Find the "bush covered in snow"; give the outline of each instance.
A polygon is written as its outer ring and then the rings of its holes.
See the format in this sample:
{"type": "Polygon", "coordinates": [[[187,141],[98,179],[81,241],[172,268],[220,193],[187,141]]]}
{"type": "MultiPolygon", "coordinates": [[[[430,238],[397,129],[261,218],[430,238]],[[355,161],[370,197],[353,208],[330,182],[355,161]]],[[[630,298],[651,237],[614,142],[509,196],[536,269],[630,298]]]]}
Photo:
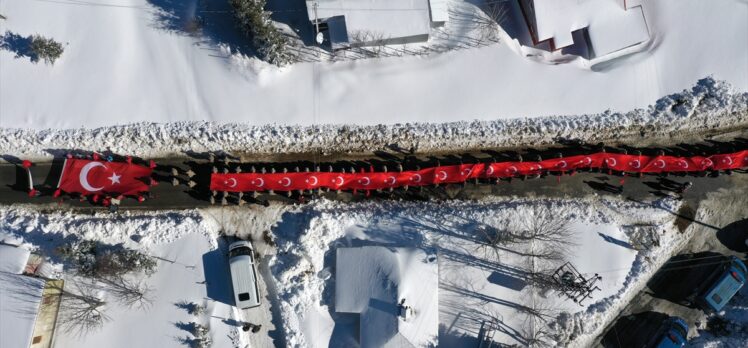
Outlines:
{"type": "Polygon", "coordinates": [[[207,326],[198,323],[194,323],[193,328],[193,334],[195,337],[194,341],[194,346],[198,348],[207,348],[212,346],[212,340],[210,336],[209,329],[207,326]]]}
{"type": "Polygon", "coordinates": [[[86,240],[82,240],[60,248],[59,253],[65,260],[71,262],[77,273],[84,276],[99,278],[103,278],[120,276],[132,272],[143,272],[147,275],[151,275],[155,272],[156,266],[156,261],[149,256],[135,250],[123,248],[116,248],[106,247],[94,241],[86,240]]]}
{"type": "Polygon", "coordinates": [[[44,37],[40,35],[32,35],[30,42],[30,48],[37,61],[41,59],[50,64],[53,64],[60,57],[64,50],[62,44],[53,40],[53,39],[44,37]]]}
{"type": "Polygon", "coordinates": [[[255,45],[259,52],[261,58],[273,64],[280,66],[287,64],[291,62],[291,56],[287,51],[288,39],[284,36],[282,32],[275,27],[270,17],[271,12],[265,11],[265,0],[230,0],[239,28],[248,36],[252,38],[255,45]]]}

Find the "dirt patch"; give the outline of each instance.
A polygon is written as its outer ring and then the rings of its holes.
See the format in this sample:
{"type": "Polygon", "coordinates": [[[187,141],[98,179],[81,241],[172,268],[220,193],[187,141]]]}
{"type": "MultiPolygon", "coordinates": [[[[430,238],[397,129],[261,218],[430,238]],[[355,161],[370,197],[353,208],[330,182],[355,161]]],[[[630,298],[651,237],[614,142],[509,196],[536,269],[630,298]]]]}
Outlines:
{"type": "Polygon", "coordinates": [[[688,203],[684,203],[678,211],[676,220],[674,222],[680,233],[683,233],[690,225],[694,220],[696,213],[696,209],[692,208],[688,203]]]}

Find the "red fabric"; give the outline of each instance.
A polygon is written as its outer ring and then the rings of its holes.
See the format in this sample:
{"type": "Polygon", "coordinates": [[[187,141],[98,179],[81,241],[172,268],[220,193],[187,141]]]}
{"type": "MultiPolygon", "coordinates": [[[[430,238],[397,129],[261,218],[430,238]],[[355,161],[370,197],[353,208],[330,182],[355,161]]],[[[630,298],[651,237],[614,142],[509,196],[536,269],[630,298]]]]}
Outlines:
{"type": "Polygon", "coordinates": [[[320,188],[347,190],[361,190],[386,189],[391,187],[418,186],[464,182],[474,178],[502,178],[537,174],[543,172],[572,172],[577,169],[594,168],[634,173],[653,173],[735,169],[748,167],[748,149],[739,152],[702,157],[644,156],[604,153],[549,159],[538,162],[503,162],[487,164],[470,164],[443,166],[428,168],[417,171],[391,172],[334,173],[326,172],[280,173],[265,174],[255,173],[214,173],[211,177],[210,189],[218,191],[240,192],[272,190],[276,191],[305,190],[320,188]]]}
{"type": "Polygon", "coordinates": [[[66,193],[79,193],[85,195],[103,193],[117,195],[121,194],[130,195],[148,191],[152,169],[144,166],[118,162],[111,162],[80,159],[67,159],[64,164],[58,188],[66,193]]]}

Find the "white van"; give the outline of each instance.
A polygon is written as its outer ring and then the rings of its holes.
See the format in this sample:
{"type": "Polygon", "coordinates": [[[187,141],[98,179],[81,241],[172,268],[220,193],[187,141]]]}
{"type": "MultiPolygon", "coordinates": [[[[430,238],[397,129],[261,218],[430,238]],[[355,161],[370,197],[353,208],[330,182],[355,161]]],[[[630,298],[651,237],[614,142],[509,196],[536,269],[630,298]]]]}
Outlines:
{"type": "Polygon", "coordinates": [[[247,241],[238,241],[233,243],[229,247],[229,261],[235,301],[237,307],[243,309],[260,306],[260,302],[254,258],[254,252],[251,243],[247,241]]]}

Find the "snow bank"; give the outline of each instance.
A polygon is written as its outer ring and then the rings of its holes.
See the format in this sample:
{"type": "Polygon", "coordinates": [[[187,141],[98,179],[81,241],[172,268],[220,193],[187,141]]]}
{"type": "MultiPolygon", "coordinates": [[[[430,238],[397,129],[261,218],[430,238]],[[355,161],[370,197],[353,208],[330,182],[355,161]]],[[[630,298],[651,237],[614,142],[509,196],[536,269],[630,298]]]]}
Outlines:
{"type": "Polygon", "coordinates": [[[0,128],[0,153],[33,158],[46,157],[69,149],[106,150],[134,155],[155,157],[191,151],[215,151],[219,150],[256,153],[317,153],[352,152],[367,153],[396,144],[405,149],[413,147],[420,151],[462,150],[506,146],[516,146],[554,143],[558,138],[571,138],[593,141],[614,139],[668,137],[681,133],[694,133],[745,125],[748,120],[748,93],[738,93],[724,82],[705,77],[691,89],[662,98],[647,109],[638,109],[625,113],[607,112],[596,114],[485,121],[438,123],[420,123],[370,126],[342,125],[299,126],[228,124],[222,125],[210,122],[146,123],[104,128],[64,130],[50,129],[40,131],[6,128],[0,128]]]}
{"type": "Polygon", "coordinates": [[[142,212],[124,211],[116,215],[104,212],[98,212],[88,215],[73,212],[44,210],[15,207],[1,207],[0,212],[0,232],[21,238],[33,244],[42,245],[49,241],[65,242],[77,238],[95,240],[110,244],[119,244],[136,245],[135,239],[140,246],[145,247],[171,242],[192,232],[206,233],[204,228],[201,224],[202,219],[196,211],[174,212],[142,212]]]}
{"type": "MultiPolygon", "coordinates": [[[[352,204],[320,201],[289,211],[273,230],[278,242],[278,255],[271,260],[271,271],[278,288],[285,331],[290,345],[316,347],[345,342],[347,331],[356,332],[350,320],[335,313],[333,308],[334,270],[333,254],[338,246],[384,245],[391,247],[434,247],[439,253],[440,284],[439,297],[440,345],[474,345],[482,323],[492,317],[498,318],[501,324],[519,334],[513,336],[497,333],[494,338],[505,343],[527,344],[522,337],[524,310],[530,306],[530,298],[536,298],[557,313],[567,313],[562,318],[574,318],[573,329],[561,325],[558,340],[573,345],[593,338],[615,314],[621,298],[636,293],[632,289],[646,278],[638,275],[647,270],[648,256],[624,246],[629,242],[621,227],[628,224],[650,223],[665,235],[673,234],[673,216],[663,209],[615,199],[593,198],[574,200],[542,199],[491,199],[473,202],[453,201],[439,203],[393,202],[367,202],[352,204]],[[477,228],[488,226],[499,229],[519,228],[518,222],[540,207],[548,208],[561,220],[570,221],[577,232],[578,245],[569,256],[579,271],[588,275],[595,273],[603,274],[602,290],[594,292],[584,307],[562,300],[554,294],[537,294],[522,280],[526,259],[516,255],[522,248],[500,252],[498,261],[478,243],[477,228]],[[591,253],[605,254],[604,262],[598,257],[587,257],[591,253]]],[[[657,250],[665,251],[670,245],[665,237],[657,250]]],[[[672,201],[660,201],[664,208],[676,206],[672,201]]]]}

